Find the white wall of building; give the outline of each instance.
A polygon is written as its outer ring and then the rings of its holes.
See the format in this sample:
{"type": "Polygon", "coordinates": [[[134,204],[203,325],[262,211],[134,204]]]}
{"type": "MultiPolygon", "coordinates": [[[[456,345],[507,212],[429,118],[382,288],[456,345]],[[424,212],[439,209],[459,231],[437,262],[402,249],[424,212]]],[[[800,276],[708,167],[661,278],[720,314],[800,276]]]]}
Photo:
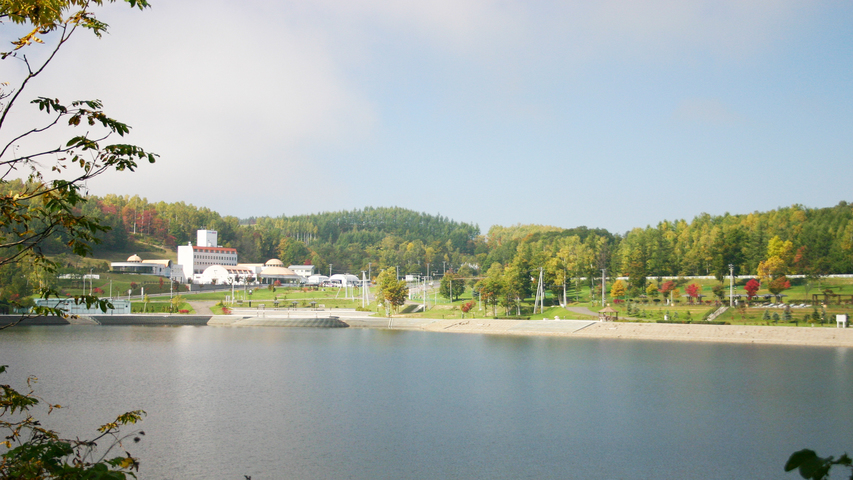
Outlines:
{"type": "Polygon", "coordinates": [[[197,230],[197,246],[204,247],[218,247],[218,232],[211,230],[197,230]]]}

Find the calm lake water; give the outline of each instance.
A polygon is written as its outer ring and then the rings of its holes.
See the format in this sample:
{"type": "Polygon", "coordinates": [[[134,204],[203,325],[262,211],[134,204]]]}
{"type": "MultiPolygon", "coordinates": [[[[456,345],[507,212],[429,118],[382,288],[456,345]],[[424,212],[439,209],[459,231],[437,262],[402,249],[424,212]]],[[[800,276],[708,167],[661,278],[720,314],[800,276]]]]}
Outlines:
{"type": "Polygon", "coordinates": [[[129,450],[142,459],[141,479],[208,478],[212,479],[345,478],[554,478],[649,479],[800,478],[781,470],[789,454],[806,446],[834,456],[853,449],[853,349],[471,335],[353,329],[165,327],[16,327],[0,332],[0,364],[11,365],[2,383],[19,381],[29,374],[39,376],[38,392],[51,401],[69,406],[50,416],[52,425],[67,435],[92,436],[94,429],[124,411],[141,408],[150,414],[142,424],[147,436],[129,450]]]}

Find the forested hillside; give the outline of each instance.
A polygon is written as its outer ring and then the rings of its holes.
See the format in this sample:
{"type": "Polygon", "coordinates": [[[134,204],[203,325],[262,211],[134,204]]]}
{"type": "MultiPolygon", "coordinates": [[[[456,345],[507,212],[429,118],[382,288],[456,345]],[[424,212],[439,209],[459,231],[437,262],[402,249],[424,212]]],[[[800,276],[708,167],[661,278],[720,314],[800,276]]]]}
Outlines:
{"type": "MultiPolygon", "coordinates": [[[[606,268],[608,276],[629,276],[635,289],[645,288],[646,279],[674,275],[728,275],[730,263],[737,273],[773,278],[783,274],[825,275],[831,273],[853,273],[853,206],[844,201],[831,208],[808,208],[796,205],[775,210],[739,215],[700,215],[691,220],[667,220],[622,234],[587,227],[565,228],[536,225],[494,226],[483,236],[477,226],[397,207],[364,209],[306,215],[250,218],[243,220],[185,203],[150,202],[137,196],[91,196],[81,212],[111,227],[94,252],[127,251],[137,239],[171,248],[194,241],[196,229],[217,229],[221,245],[237,248],[242,262],[261,262],[278,257],[287,264],[312,263],[323,273],[332,265],[335,272],[399,268],[400,274],[435,272],[464,268],[465,275],[481,276],[495,264],[515,270],[520,279],[543,266],[550,283],[558,287],[574,278],[594,276],[606,268]]],[[[44,246],[51,253],[63,253],[63,236],[59,234],[44,246]]],[[[21,187],[20,181],[4,184],[7,193],[21,187]]]]}

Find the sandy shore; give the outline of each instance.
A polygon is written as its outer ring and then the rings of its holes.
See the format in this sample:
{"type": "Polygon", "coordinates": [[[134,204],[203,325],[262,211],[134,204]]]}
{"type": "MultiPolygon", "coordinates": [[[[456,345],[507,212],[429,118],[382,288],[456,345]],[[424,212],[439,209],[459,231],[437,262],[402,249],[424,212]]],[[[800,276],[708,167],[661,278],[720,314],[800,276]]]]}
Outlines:
{"type": "MultiPolygon", "coordinates": [[[[411,319],[391,319],[390,328],[455,333],[556,336],[580,338],[598,338],[745,343],[837,347],[853,347],[853,328],[785,327],[721,325],[634,323],[571,320],[551,321],[529,321],[478,319],[465,320],[411,319]]],[[[371,319],[367,321],[349,322],[353,327],[388,328],[388,319],[371,319]]]]}
{"type": "Polygon", "coordinates": [[[577,336],[604,338],[627,338],[661,340],[721,342],[744,343],[853,347],[853,329],[820,328],[816,327],[782,327],[760,326],[674,324],[632,323],[597,323],[576,333],[577,336]]]}

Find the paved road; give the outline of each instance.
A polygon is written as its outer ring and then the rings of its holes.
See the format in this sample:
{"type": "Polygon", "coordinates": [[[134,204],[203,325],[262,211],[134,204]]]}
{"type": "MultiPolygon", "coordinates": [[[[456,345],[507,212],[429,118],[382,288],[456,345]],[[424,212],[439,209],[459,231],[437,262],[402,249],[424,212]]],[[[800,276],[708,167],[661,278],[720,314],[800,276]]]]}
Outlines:
{"type": "Polygon", "coordinates": [[[586,307],[566,307],[565,309],[572,312],[585,315],[596,317],[598,316],[598,313],[590,310],[586,307]]]}

